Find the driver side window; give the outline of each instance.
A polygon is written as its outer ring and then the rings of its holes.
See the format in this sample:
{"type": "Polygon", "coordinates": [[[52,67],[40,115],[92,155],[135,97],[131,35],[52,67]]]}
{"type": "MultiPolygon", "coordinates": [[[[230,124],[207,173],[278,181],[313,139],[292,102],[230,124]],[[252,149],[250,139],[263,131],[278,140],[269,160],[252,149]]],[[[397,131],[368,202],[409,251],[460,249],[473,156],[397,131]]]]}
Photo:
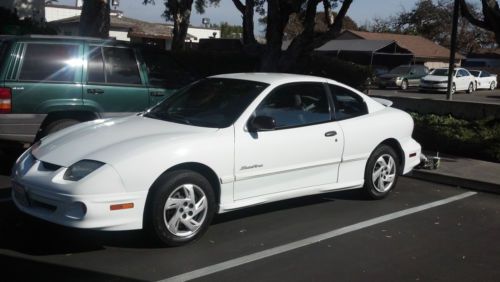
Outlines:
{"type": "Polygon", "coordinates": [[[324,85],[320,83],[294,83],[281,86],[268,95],[258,107],[255,112],[255,116],[268,116],[273,118],[276,123],[276,129],[288,128],[320,123],[327,122],[331,120],[330,108],[324,85]]]}

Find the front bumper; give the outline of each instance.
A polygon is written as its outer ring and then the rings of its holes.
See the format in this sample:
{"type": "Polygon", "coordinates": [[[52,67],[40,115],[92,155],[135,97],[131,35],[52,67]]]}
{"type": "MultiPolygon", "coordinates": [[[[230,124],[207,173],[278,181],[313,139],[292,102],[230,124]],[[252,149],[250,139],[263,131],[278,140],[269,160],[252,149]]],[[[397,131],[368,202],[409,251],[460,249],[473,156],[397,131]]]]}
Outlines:
{"type": "Polygon", "coordinates": [[[438,91],[446,91],[447,89],[447,83],[437,83],[421,82],[419,86],[419,89],[423,90],[438,91]]]}
{"type": "Polygon", "coordinates": [[[61,167],[55,170],[48,170],[42,161],[35,159],[28,150],[17,162],[12,177],[12,197],[15,204],[20,210],[35,217],[54,223],[70,227],[103,230],[130,230],[142,228],[143,213],[147,195],[147,191],[133,192],[126,192],[120,179],[112,167],[107,164],[81,180],[76,182],[63,180],[62,176],[67,168],[61,167]],[[111,205],[123,204],[132,202],[133,208],[128,209],[112,210],[111,205]]]}
{"type": "Polygon", "coordinates": [[[400,87],[402,83],[402,80],[396,80],[392,79],[390,80],[380,79],[377,81],[377,85],[380,87],[400,87]]]}

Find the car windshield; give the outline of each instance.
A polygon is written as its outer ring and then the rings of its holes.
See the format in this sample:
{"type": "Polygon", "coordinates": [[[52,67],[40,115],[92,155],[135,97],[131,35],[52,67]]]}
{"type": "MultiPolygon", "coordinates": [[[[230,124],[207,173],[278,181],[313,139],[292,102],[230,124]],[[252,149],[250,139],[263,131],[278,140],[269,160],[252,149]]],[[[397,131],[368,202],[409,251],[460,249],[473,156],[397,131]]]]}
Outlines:
{"type": "Polygon", "coordinates": [[[390,71],[391,74],[405,74],[409,73],[410,69],[410,67],[408,66],[400,66],[395,68],[390,71]]]}
{"type": "Polygon", "coordinates": [[[234,79],[211,78],[198,81],[178,91],[168,98],[156,106],[147,111],[144,115],[146,117],[197,126],[216,128],[224,128],[229,126],[235,122],[235,121],[247,107],[269,84],[258,82],[234,79]]]}
{"type": "Polygon", "coordinates": [[[473,76],[478,77],[480,76],[480,71],[472,70],[470,71],[469,71],[473,76]]]}
{"type": "MultiPolygon", "coordinates": [[[[449,70],[447,69],[435,69],[431,74],[431,75],[440,76],[448,76],[449,70]]],[[[454,76],[456,73],[456,69],[454,72],[454,76]]]]}

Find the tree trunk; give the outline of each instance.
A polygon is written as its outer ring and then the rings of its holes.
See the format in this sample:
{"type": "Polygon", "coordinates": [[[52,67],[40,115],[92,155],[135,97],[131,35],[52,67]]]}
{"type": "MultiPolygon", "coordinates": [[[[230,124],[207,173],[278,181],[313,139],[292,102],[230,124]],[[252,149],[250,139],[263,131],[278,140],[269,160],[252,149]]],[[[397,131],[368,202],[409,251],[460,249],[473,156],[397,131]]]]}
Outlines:
{"type": "Polygon", "coordinates": [[[109,37],[110,21],[110,0],[85,0],[83,4],[82,10],[80,18],[79,31],[80,36],[98,37],[105,38],[109,37]]]}
{"type": "Polygon", "coordinates": [[[189,0],[185,1],[180,1],[176,11],[173,16],[174,22],[173,36],[172,43],[172,50],[181,50],[185,49],[185,42],[190,21],[191,9],[193,0],[189,0]]]}
{"type": "Polygon", "coordinates": [[[257,44],[255,37],[254,32],[254,21],[253,23],[254,14],[255,0],[246,0],[245,5],[239,0],[232,0],[237,9],[241,12],[242,16],[243,36],[243,44],[246,45],[257,44]]]}

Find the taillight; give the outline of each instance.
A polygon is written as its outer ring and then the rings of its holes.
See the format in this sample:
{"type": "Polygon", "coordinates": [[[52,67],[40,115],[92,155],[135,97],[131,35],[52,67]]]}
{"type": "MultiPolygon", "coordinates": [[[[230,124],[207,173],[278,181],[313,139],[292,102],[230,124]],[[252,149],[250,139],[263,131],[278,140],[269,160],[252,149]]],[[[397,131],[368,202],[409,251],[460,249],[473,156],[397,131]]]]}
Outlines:
{"type": "Polygon", "coordinates": [[[11,89],[9,88],[4,88],[0,87],[0,113],[10,113],[12,108],[12,106],[11,102],[12,98],[11,89]]]}

